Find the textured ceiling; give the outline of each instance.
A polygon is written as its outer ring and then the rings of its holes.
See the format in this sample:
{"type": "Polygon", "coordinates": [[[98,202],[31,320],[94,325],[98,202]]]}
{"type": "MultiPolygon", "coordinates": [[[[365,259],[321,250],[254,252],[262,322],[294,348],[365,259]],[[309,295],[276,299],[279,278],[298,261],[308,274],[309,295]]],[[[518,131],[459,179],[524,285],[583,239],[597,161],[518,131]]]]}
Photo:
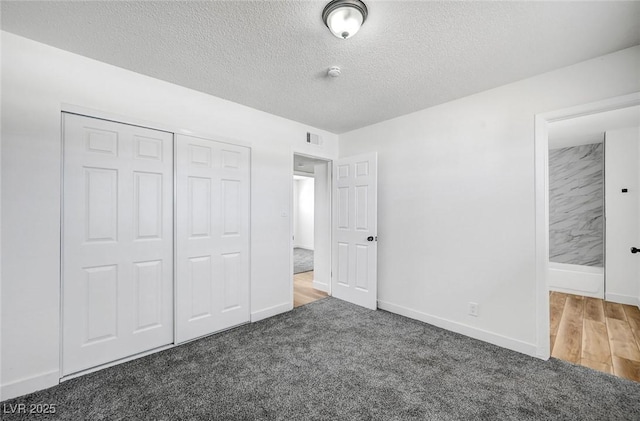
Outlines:
{"type": "Polygon", "coordinates": [[[325,1],[221,1],[189,2],[115,1],[63,2],[1,1],[2,29],[53,46],[337,133],[341,133],[635,45],[640,43],[640,2],[504,2],[374,1],[368,0],[369,17],[358,34],[346,41],[333,37],[320,18],[325,1]],[[334,79],[326,76],[327,68],[334,65],[342,67],[342,76],[334,79]]]}

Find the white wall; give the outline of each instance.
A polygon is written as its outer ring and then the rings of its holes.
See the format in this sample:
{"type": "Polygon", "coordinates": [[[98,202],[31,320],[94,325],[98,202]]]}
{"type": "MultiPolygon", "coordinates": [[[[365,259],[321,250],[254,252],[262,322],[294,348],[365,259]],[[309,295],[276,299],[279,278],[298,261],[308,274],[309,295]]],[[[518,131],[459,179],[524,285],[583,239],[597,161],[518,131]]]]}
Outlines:
{"type": "Polygon", "coordinates": [[[294,225],[294,246],[312,250],[314,249],[314,178],[310,177],[294,180],[294,206],[296,217],[294,225]]]}
{"type": "Polygon", "coordinates": [[[332,159],[337,155],[337,136],[330,133],[227,101],[43,45],[5,32],[1,32],[2,50],[2,242],[2,315],[1,382],[3,399],[57,383],[59,376],[60,219],[61,125],[61,106],[66,104],[98,110],[177,131],[185,129],[205,137],[239,140],[252,147],[252,240],[251,299],[252,321],[290,309],[290,198],[292,150],[332,159]],[[322,148],[306,145],[306,131],[320,134],[324,141],[322,148]]]}
{"type": "Polygon", "coordinates": [[[524,80],[340,135],[340,157],[372,151],[378,151],[379,173],[378,226],[378,295],[380,307],[532,355],[536,355],[536,346],[544,339],[536,337],[534,122],[535,114],[640,91],[640,45],[632,48],[524,80]],[[469,301],[479,303],[479,317],[472,317],[467,314],[469,301]]]}
{"type": "Polygon", "coordinates": [[[633,246],[640,248],[640,193],[640,128],[635,127],[607,131],[605,138],[605,195],[606,229],[605,254],[606,262],[605,266],[606,300],[635,305],[640,305],[638,298],[640,293],[640,254],[632,254],[629,249],[633,246]],[[623,188],[629,189],[627,193],[622,193],[623,188]]]}

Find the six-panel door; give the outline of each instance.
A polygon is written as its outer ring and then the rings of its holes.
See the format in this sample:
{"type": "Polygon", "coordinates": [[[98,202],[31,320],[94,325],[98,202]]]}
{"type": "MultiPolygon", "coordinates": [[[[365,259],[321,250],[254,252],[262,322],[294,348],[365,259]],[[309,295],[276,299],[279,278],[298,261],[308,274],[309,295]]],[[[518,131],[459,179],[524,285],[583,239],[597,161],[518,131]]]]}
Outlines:
{"type": "Polygon", "coordinates": [[[64,113],[63,235],[63,374],[66,375],[168,344],[173,343],[173,135],[170,133],[64,113]]]}
{"type": "Polygon", "coordinates": [[[250,321],[249,300],[249,244],[250,156],[248,148],[178,134],[176,150],[177,170],[176,178],[177,190],[176,264],[177,268],[176,297],[177,322],[176,342],[181,342],[250,321]]]}
{"type": "Polygon", "coordinates": [[[334,166],[333,213],[332,282],[332,295],[337,298],[375,310],[377,305],[377,155],[375,152],[337,160],[334,166]]]}

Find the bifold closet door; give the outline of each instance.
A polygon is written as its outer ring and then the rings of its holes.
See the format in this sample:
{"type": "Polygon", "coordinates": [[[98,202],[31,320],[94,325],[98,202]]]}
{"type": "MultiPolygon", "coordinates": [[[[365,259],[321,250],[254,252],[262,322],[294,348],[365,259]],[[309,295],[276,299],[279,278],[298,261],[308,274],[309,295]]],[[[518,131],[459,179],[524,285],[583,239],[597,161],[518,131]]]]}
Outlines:
{"type": "Polygon", "coordinates": [[[169,133],[66,113],[64,117],[63,286],[63,376],[165,345],[173,343],[173,135],[169,133]]]}
{"type": "Polygon", "coordinates": [[[176,184],[177,188],[176,225],[176,305],[177,317],[176,342],[182,342],[250,321],[249,302],[249,246],[250,154],[248,148],[181,135],[176,136],[176,184]]]}

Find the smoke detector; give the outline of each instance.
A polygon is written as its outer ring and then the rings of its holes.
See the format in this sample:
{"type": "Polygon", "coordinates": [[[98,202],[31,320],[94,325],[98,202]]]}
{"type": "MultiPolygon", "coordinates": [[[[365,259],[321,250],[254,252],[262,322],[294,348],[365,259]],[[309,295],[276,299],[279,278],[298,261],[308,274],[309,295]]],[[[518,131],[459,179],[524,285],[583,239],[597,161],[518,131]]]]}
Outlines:
{"type": "Polygon", "coordinates": [[[337,66],[333,66],[329,68],[327,73],[328,75],[329,76],[334,78],[340,76],[341,72],[341,69],[337,66]]]}

